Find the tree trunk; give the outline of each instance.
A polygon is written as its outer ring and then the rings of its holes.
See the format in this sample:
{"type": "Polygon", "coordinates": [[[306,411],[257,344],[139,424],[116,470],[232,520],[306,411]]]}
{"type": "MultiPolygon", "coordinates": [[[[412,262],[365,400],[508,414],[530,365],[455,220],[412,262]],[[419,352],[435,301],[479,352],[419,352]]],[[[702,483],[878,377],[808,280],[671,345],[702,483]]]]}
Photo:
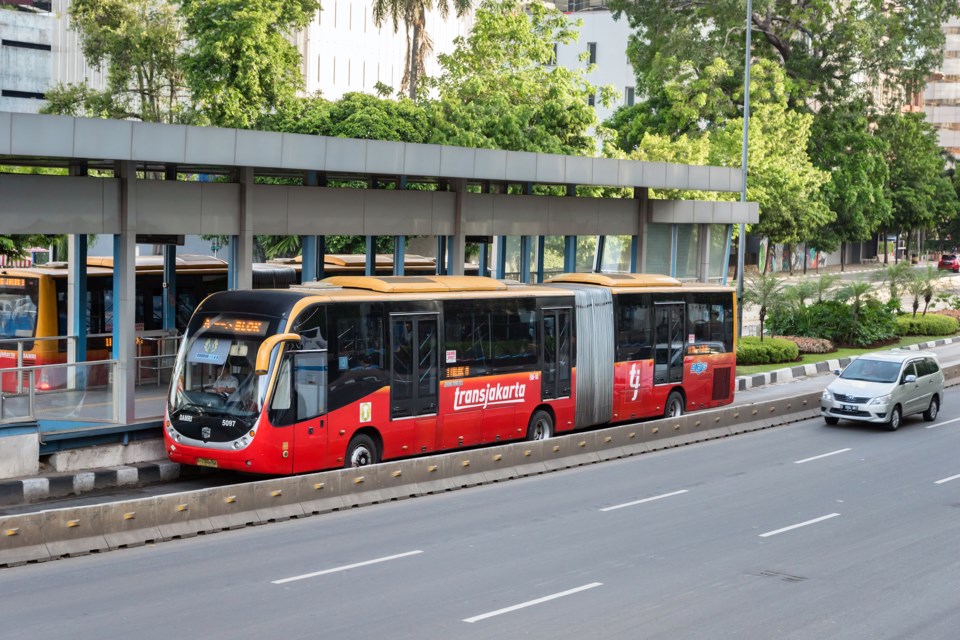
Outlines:
{"type": "Polygon", "coordinates": [[[803,274],[806,275],[807,273],[808,260],[809,250],[807,243],[804,243],[803,267],[803,274]]]}
{"type": "Polygon", "coordinates": [[[765,275],[772,267],[773,259],[773,243],[768,243],[768,245],[765,257],[764,263],[761,267],[762,271],[760,272],[765,275]]]}
{"type": "Polygon", "coordinates": [[[419,51],[421,36],[420,25],[414,21],[411,49],[409,73],[409,88],[408,95],[411,100],[415,100],[417,87],[418,75],[418,70],[419,51]]]}
{"type": "Polygon", "coordinates": [[[887,235],[887,231],[883,229],[882,236],[883,240],[882,241],[882,245],[884,249],[884,266],[888,265],[888,261],[887,240],[886,241],[887,235]]]}
{"type": "Polygon", "coordinates": [[[845,264],[846,242],[842,241],[840,245],[840,268],[841,274],[845,269],[845,264]]]}

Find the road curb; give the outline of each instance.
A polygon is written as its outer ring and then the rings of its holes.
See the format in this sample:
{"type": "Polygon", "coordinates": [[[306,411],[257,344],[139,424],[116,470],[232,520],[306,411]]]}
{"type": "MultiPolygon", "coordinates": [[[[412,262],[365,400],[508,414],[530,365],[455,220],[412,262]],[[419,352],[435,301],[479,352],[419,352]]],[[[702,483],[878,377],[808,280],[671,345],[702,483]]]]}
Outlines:
{"type": "Polygon", "coordinates": [[[77,495],[95,490],[124,486],[175,480],[180,477],[180,464],[162,460],[154,462],[141,463],[112,468],[81,471],[55,475],[7,480],[0,480],[0,506],[13,506],[55,498],[77,495]]]}

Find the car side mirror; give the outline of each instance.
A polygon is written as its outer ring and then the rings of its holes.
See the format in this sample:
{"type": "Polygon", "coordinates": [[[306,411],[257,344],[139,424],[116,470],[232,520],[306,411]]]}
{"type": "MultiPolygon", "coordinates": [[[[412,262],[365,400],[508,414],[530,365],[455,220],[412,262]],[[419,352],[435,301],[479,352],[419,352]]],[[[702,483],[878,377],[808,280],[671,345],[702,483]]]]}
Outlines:
{"type": "Polygon", "coordinates": [[[842,372],[842,369],[838,368],[836,369],[834,369],[833,372],[834,374],[839,376],[842,372]]]}
{"type": "Polygon", "coordinates": [[[904,383],[911,383],[916,381],[917,380],[917,376],[913,374],[907,374],[904,379],[904,383]]]}

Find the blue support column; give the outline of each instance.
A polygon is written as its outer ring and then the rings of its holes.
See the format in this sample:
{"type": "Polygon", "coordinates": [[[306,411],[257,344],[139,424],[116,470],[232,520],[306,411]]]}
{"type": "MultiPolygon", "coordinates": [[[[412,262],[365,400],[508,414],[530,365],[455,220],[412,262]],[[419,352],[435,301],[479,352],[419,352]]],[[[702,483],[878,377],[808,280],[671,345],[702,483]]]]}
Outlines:
{"type": "Polygon", "coordinates": [[[636,235],[631,237],[630,264],[630,273],[639,273],[639,267],[638,260],[639,252],[640,236],[636,235]]]}
{"type": "Polygon", "coordinates": [[[606,236],[601,235],[597,237],[595,254],[594,258],[593,273],[600,273],[602,269],[605,247],[605,242],[606,236]]]}
{"type": "Polygon", "coordinates": [[[488,276],[488,265],[489,243],[480,243],[479,249],[478,270],[478,276],[488,276]]]}
{"type": "Polygon", "coordinates": [[[678,233],[678,228],[676,224],[671,224],[671,238],[670,261],[670,277],[676,277],[677,269],[677,255],[678,233]]]}
{"type": "Polygon", "coordinates": [[[228,248],[228,280],[227,285],[229,290],[234,290],[239,288],[239,280],[238,265],[240,257],[239,254],[239,244],[238,236],[234,235],[229,236],[228,248]]]}
{"type": "Polygon", "coordinates": [[[531,262],[530,258],[531,240],[531,236],[524,235],[520,237],[520,281],[529,284],[531,275],[531,262]]]}
{"type": "Polygon", "coordinates": [[[72,320],[72,326],[69,334],[77,336],[75,355],[75,362],[81,362],[86,361],[87,355],[88,316],[87,303],[87,235],[83,234],[73,235],[73,241],[70,251],[75,258],[75,263],[77,267],[74,284],[75,289],[74,298],[76,302],[72,320]]]}
{"type": "Polygon", "coordinates": [[[325,256],[326,250],[325,235],[318,235],[320,236],[315,236],[316,240],[317,270],[317,279],[321,280],[325,278],[325,256]]]}
{"type": "Polygon", "coordinates": [[[164,245],[163,250],[164,263],[163,270],[163,306],[162,311],[163,315],[162,324],[162,328],[169,333],[173,333],[176,329],[177,290],[176,281],[176,245],[164,245]]]}
{"type": "Polygon", "coordinates": [[[722,284],[725,285],[727,284],[732,243],[733,224],[727,226],[726,242],[724,251],[725,259],[722,268],[722,284]]]}
{"type": "Polygon", "coordinates": [[[545,280],[544,265],[545,236],[537,236],[537,260],[536,264],[537,276],[537,282],[541,283],[545,280]]]}
{"type": "Polygon", "coordinates": [[[494,267],[495,271],[495,278],[500,279],[505,279],[506,254],[507,238],[506,236],[496,236],[497,248],[496,263],[494,267]]]}
{"type": "Polygon", "coordinates": [[[405,250],[405,236],[401,235],[394,236],[394,265],[393,274],[397,276],[404,276],[405,250]]]}
{"type": "Polygon", "coordinates": [[[564,273],[571,273],[576,272],[577,252],[577,236],[564,236],[564,273]]]}
{"type": "Polygon", "coordinates": [[[447,236],[443,235],[438,235],[437,238],[436,261],[436,275],[447,275],[447,270],[446,260],[447,256],[447,236]]]}
{"type": "Polygon", "coordinates": [[[370,276],[376,275],[376,242],[377,236],[368,235],[366,238],[366,258],[365,275],[370,276]]]}
{"type": "Polygon", "coordinates": [[[301,253],[302,261],[301,282],[305,283],[318,280],[318,271],[317,236],[306,235],[302,237],[301,241],[302,245],[301,253]]]}

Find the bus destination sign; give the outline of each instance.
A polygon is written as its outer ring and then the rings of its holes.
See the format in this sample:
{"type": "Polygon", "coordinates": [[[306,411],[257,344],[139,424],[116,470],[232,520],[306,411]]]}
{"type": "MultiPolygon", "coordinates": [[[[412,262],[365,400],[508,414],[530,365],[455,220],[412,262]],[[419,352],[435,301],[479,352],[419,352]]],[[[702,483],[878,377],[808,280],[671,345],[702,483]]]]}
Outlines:
{"type": "Polygon", "coordinates": [[[0,277],[0,286],[7,287],[25,288],[26,282],[24,278],[8,277],[0,277]]]}
{"type": "Polygon", "coordinates": [[[229,333],[261,336],[266,334],[267,328],[267,322],[265,321],[236,318],[225,316],[218,316],[204,319],[202,330],[207,330],[220,331],[229,333]]]}

